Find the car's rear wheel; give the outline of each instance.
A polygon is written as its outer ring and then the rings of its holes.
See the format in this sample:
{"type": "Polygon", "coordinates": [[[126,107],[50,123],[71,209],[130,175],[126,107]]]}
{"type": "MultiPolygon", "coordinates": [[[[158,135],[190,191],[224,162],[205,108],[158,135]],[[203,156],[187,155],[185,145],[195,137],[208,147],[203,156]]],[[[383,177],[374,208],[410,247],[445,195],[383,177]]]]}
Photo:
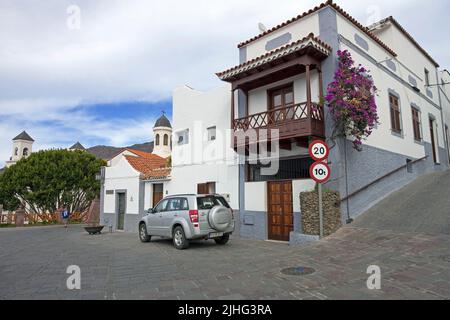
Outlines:
{"type": "Polygon", "coordinates": [[[144,223],[141,223],[139,227],[139,237],[142,243],[147,243],[151,241],[151,236],[149,235],[148,234],[146,226],[144,223]]]}
{"type": "Polygon", "coordinates": [[[216,243],[216,244],[221,245],[226,245],[229,241],[230,235],[228,234],[226,234],[220,238],[214,239],[216,243]]]}
{"type": "Polygon", "coordinates": [[[173,243],[175,248],[179,250],[183,250],[188,248],[189,246],[189,242],[186,238],[185,233],[182,227],[180,226],[179,226],[175,228],[173,232],[173,243]]]}

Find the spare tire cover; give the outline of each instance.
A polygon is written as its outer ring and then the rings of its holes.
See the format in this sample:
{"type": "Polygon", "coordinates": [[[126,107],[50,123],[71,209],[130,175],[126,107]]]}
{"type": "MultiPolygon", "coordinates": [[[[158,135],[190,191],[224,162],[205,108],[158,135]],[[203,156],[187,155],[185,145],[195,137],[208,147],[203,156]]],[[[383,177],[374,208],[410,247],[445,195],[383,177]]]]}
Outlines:
{"type": "Polygon", "coordinates": [[[229,228],[232,222],[232,215],[231,210],[223,206],[217,206],[213,208],[212,208],[209,213],[208,215],[208,219],[210,226],[216,230],[220,231],[224,231],[228,228],[229,228]]]}

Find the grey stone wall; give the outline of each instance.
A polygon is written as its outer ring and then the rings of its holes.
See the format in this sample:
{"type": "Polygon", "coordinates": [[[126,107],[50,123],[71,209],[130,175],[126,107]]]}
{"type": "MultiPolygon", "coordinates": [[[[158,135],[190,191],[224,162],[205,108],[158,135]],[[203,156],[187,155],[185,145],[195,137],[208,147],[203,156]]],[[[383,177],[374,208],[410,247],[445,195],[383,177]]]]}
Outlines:
{"type": "MultiPolygon", "coordinates": [[[[316,236],[320,235],[319,199],[318,191],[313,191],[311,192],[304,192],[300,194],[300,199],[302,215],[301,214],[302,222],[302,234],[316,236]]],[[[342,225],[340,207],[340,196],[338,192],[327,190],[323,190],[323,218],[324,236],[328,236],[336,232],[342,225]]]]}
{"type": "Polygon", "coordinates": [[[254,239],[261,240],[268,240],[267,213],[265,212],[261,212],[243,211],[240,216],[240,236],[244,238],[254,239]]]}
{"type": "MultiPolygon", "coordinates": [[[[432,146],[428,143],[424,143],[425,152],[428,156],[427,160],[419,161],[412,165],[412,172],[408,172],[406,168],[402,169],[371,186],[360,193],[350,198],[348,202],[348,206],[351,218],[353,219],[366,211],[392,193],[412,182],[420,176],[425,174],[448,169],[446,153],[446,149],[440,149],[441,161],[440,165],[434,164],[432,153],[432,146]]],[[[364,145],[362,152],[358,152],[352,148],[351,143],[347,143],[348,182],[350,194],[392,171],[406,164],[407,159],[414,160],[406,156],[394,153],[384,150],[364,145]]],[[[347,201],[343,201],[341,208],[343,221],[347,221],[347,201]]],[[[342,176],[340,186],[345,185],[345,176],[342,176]]],[[[341,193],[342,198],[346,197],[346,192],[341,193]]]]}
{"type": "MultiPolygon", "coordinates": [[[[137,235],[138,231],[138,223],[142,217],[141,215],[130,214],[126,214],[125,216],[124,223],[124,232],[136,233],[137,235]]],[[[117,231],[117,223],[118,218],[116,214],[114,213],[103,213],[100,222],[100,224],[104,225],[106,230],[108,230],[109,226],[111,225],[114,232],[117,231]]]]}

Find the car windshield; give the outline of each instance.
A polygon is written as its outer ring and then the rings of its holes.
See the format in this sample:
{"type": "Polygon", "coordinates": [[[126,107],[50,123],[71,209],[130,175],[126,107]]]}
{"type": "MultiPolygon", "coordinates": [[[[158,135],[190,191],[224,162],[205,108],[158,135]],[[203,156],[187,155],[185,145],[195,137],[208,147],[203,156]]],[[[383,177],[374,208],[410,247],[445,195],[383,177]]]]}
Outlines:
{"type": "Polygon", "coordinates": [[[204,196],[206,197],[201,197],[197,198],[197,203],[199,211],[200,210],[209,210],[216,206],[226,206],[224,207],[230,208],[229,204],[227,202],[223,197],[213,196],[204,196]]]}

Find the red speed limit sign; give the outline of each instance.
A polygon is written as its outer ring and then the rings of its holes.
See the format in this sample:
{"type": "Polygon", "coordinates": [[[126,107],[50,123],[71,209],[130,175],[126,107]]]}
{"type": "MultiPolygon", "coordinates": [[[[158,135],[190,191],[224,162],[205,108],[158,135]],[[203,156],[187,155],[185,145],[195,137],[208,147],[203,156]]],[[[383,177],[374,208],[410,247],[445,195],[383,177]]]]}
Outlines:
{"type": "Polygon", "coordinates": [[[309,147],[309,153],[311,157],[315,162],[310,168],[310,177],[315,181],[320,184],[325,183],[329,180],[331,174],[331,170],[327,163],[326,163],[330,153],[330,149],[326,142],[320,140],[316,140],[311,143],[309,147]]]}
{"type": "Polygon", "coordinates": [[[330,152],[329,147],[326,142],[320,140],[316,140],[311,143],[309,147],[309,153],[313,160],[318,161],[323,161],[327,159],[328,159],[329,155],[330,152]]]}
{"type": "Polygon", "coordinates": [[[331,174],[331,170],[327,163],[321,162],[315,162],[310,168],[310,176],[315,182],[320,183],[326,183],[329,179],[331,174]]]}

